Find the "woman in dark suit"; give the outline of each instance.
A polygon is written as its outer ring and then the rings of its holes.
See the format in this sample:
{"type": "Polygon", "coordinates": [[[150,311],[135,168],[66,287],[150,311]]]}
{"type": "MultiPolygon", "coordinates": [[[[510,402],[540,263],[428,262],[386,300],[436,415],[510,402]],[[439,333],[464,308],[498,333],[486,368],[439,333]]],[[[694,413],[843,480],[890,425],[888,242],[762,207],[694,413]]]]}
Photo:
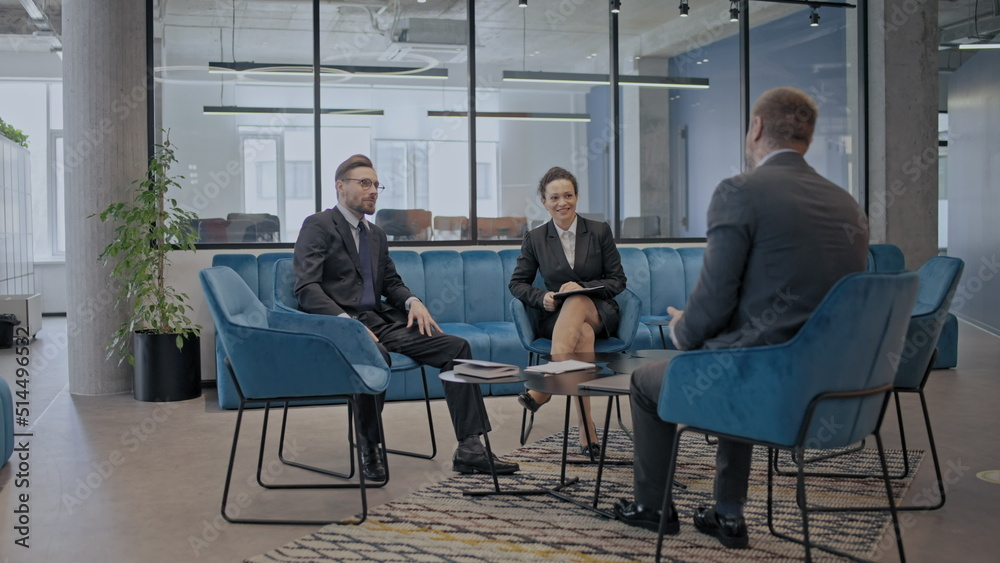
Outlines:
{"type": "MultiPolygon", "coordinates": [[[[578,184],[572,173],[560,167],[553,167],[539,181],[538,192],[543,205],[553,219],[532,230],[525,236],[515,270],[509,283],[511,294],[526,305],[543,311],[535,334],[552,339],[552,354],[593,353],[596,338],[607,338],[616,332],[619,320],[619,309],[614,297],[626,288],[626,278],[611,230],[607,223],[592,221],[577,215],[578,184]],[[554,293],[603,285],[602,291],[555,300],[554,293]],[[545,282],[546,290],[531,286],[538,270],[545,282]]],[[[595,426],[591,416],[589,398],[584,398],[584,412],[579,413],[581,451],[585,454],[599,455],[595,426]]],[[[551,396],[534,391],[525,391],[518,395],[518,401],[525,408],[535,413],[551,396]]]]}

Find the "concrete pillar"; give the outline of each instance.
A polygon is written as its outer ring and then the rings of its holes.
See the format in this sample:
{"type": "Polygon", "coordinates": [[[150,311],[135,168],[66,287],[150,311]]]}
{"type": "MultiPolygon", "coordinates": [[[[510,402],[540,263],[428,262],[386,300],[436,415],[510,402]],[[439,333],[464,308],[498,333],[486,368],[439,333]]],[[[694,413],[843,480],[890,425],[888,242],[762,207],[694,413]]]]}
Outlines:
{"type": "Polygon", "coordinates": [[[938,3],[933,0],[873,0],[868,3],[869,17],[869,183],[869,216],[872,243],[893,243],[903,250],[908,268],[915,269],[930,257],[937,254],[938,186],[938,3]]]}
{"type": "MultiPolygon", "coordinates": [[[[658,88],[639,88],[639,122],[640,132],[639,161],[640,203],[642,216],[659,216],[660,224],[660,236],[667,237],[672,236],[684,226],[672,225],[671,202],[671,179],[669,114],[671,90],[658,88]]],[[[644,58],[639,61],[638,74],[669,76],[669,58],[644,58]]],[[[673,189],[680,190],[685,188],[678,183],[673,183],[673,189]]]]}
{"type": "Polygon", "coordinates": [[[66,194],[66,260],[69,283],[68,334],[69,389],[73,394],[98,395],[128,392],[132,389],[132,371],[127,361],[119,365],[118,358],[106,359],[110,336],[126,318],[125,311],[115,309],[113,279],[97,257],[113,236],[114,226],[89,216],[105,208],[113,201],[122,201],[132,181],[142,177],[146,165],[147,147],[146,131],[145,2],[106,0],[74,0],[63,5],[65,170],[66,194]]]}

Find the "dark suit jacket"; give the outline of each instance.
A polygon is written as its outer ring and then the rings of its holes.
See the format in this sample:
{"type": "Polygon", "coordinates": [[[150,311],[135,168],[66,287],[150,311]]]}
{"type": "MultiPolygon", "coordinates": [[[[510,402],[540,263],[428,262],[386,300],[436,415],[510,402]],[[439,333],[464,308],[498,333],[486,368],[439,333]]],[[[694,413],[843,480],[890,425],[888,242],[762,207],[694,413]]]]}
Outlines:
{"type": "Polygon", "coordinates": [[[787,152],[774,155],[751,173],[724,180],[715,190],[708,211],[707,247],[700,276],[674,332],[683,349],[708,349],[768,345],[787,341],[795,335],[830,289],[840,278],[850,273],[864,271],[867,264],[868,232],[867,219],[851,195],[815,172],[799,153],[787,152]]]}
{"type": "Polygon", "coordinates": [[[604,286],[604,290],[592,297],[607,331],[612,334],[618,326],[618,304],[613,298],[626,288],[626,278],[621,263],[621,259],[610,228],[606,223],[589,220],[578,215],[574,268],[570,269],[555,226],[549,221],[527,233],[516,266],[509,283],[509,288],[513,296],[529,306],[542,310],[541,327],[551,326],[549,317],[555,316],[558,312],[551,313],[543,310],[543,299],[547,291],[557,291],[566,282],[573,281],[584,287],[604,286]],[[546,290],[540,289],[532,285],[538,270],[544,279],[546,290]]]}
{"type": "MultiPolygon", "coordinates": [[[[350,225],[339,210],[332,208],[305,218],[294,248],[294,289],[301,309],[309,313],[335,315],[345,313],[355,317],[362,290],[362,279],[359,267],[359,259],[350,225]]],[[[384,230],[369,222],[369,247],[376,301],[376,313],[387,320],[406,322],[405,303],[413,294],[404,284],[388,254],[387,239],[384,230]],[[380,300],[378,296],[385,296],[388,305],[380,300]]]]}

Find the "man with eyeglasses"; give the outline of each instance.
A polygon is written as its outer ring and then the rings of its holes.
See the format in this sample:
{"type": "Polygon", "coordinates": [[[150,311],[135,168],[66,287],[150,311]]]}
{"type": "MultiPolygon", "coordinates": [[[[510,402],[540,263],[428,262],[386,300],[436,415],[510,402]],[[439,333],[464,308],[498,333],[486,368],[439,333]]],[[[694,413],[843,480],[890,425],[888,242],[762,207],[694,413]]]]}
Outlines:
{"type": "MultiPolygon", "coordinates": [[[[452,369],[454,358],[472,358],[468,342],[461,338],[443,333],[425,306],[403,283],[388,252],[387,239],[383,230],[364,218],[374,213],[378,196],[385,187],[380,185],[371,160],[363,155],[354,155],[339,165],[335,173],[338,202],[336,207],[312,215],[304,221],[294,248],[294,288],[301,311],[353,318],[364,324],[386,361],[390,363],[389,351],[404,354],[421,363],[445,370],[452,369]]],[[[453,456],[453,470],[462,473],[490,473],[489,461],[479,436],[491,428],[481,425],[478,413],[484,409],[480,386],[442,382],[459,446],[453,456]]],[[[363,438],[358,445],[362,455],[362,470],[366,479],[385,481],[385,471],[376,421],[384,401],[384,393],[377,396],[360,395],[355,421],[363,431],[363,438]]],[[[518,464],[493,458],[497,474],[512,474],[519,470],[518,464]]]]}

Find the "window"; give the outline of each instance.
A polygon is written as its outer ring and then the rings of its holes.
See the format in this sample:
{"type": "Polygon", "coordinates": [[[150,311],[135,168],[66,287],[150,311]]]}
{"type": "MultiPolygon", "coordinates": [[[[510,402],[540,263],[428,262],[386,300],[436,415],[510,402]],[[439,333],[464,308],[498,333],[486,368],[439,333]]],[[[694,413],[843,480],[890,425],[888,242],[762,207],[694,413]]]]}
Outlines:
{"type": "MultiPolygon", "coordinates": [[[[860,49],[861,11],[822,6],[820,27],[809,26],[810,7],[774,2],[749,3],[749,63],[740,58],[740,27],[718,3],[693,3],[683,19],[675,6],[656,0],[633,0],[613,19],[606,3],[583,2],[455,3],[437,12],[420,3],[398,2],[382,6],[319,4],[319,22],[313,22],[313,0],[294,0],[283,5],[281,18],[275,18],[271,2],[248,0],[237,5],[217,3],[194,12],[175,6],[164,11],[159,57],[159,128],[169,128],[187,178],[178,199],[221,232],[235,214],[271,215],[280,223],[280,242],[292,243],[305,216],[337,204],[334,170],[345,158],[359,153],[371,156],[385,189],[377,204],[385,223],[397,226],[393,241],[510,241],[549,218],[535,192],[538,179],[553,165],[569,169],[579,179],[579,214],[610,223],[623,241],[704,238],[707,205],[718,181],[742,171],[743,110],[763,91],[777,85],[797,86],[816,97],[822,112],[808,162],[861,200],[862,185],[860,49]],[[313,80],[313,29],[320,29],[320,78],[313,80]],[[475,66],[470,65],[467,34],[474,36],[475,66]],[[618,43],[609,45],[612,26],[618,43]],[[751,100],[740,96],[748,85],[751,100]]],[[[249,237],[241,227],[230,233],[215,242],[244,243],[249,237]]]]}

